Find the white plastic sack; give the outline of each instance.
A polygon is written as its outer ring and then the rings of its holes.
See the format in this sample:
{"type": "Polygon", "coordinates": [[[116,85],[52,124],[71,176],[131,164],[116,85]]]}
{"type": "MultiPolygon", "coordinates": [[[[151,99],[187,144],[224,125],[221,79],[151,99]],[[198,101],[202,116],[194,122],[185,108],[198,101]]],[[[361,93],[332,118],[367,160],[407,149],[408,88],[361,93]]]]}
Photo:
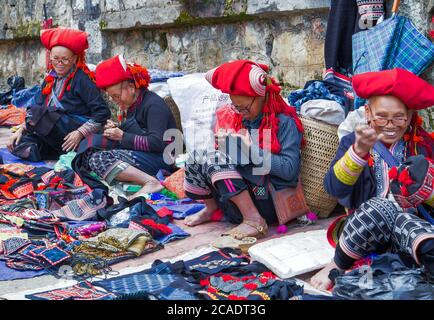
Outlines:
{"type": "Polygon", "coordinates": [[[365,116],[365,109],[363,108],[358,108],[357,110],[351,111],[350,111],[345,120],[341,124],[338,128],[338,135],[340,141],[344,136],[345,136],[355,131],[355,128],[359,125],[367,124],[367,122],[365,116]]]}
{"type": "Polygon", "coordinates": [[[334,249],[328,243],[326,235],[326,230],[316,230],[269,240],[250,247],[248,251],[250,256],[255,260],[263,264],[281,278],[286,279],[322,268],[329,264],[332,260],[334,256],[334,249]]]}
{"type": "Polygon", "coordinates": [[[90,71],[95,72],[96,70],[96,65],[88,63],[86,64],[90,71]]]}
{"type": "Polygon", "coordinates": [[[169,87],[167,83],[165,82],[157,82],[155,83],[150,83],[148,89],[153,92],[157,94],[162,98],[163,98],[170,95],[169,87]]]}
{"type": "Polygon", "coordinates": [[[318,99],[314,100],[310,100],[302,104],[300,111],[301,115],[308,117],[328,123],[328,124],[337,125],[341,124],[345,119],[345,112],[343,108],[340,104],[335,101],[322,99],[318,99]]]}
{"type": "Polygon", "coordinates": [[[188,152],[203,150],[210,150],[214,149],[214,138],[213,134],[216,118],[215,112],[217,108],[230,103],[229,95],[225,94],[211,86],[205,78],[205,73],[196,73],[180,77],[172,78],[167,81],[171,95],[178,107],[181,115],[181,123],[184,135],[184,141],[188,152]]]}

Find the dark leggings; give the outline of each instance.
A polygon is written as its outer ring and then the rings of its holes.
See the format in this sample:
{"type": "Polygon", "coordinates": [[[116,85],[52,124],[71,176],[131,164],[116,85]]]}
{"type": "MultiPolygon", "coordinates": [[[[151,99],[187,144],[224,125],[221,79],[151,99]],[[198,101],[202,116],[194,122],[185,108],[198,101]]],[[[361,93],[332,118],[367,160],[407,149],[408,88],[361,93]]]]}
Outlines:
{"type": "Polygon", "coordinates": [[[422,219],[414,215],[398,210],[392,202],[386,199],[377,198],[373,198],[361,205],[346,221],[336,249],[334,260],[338,267],[345,270],[349,269],[355,261],[368,255],[374,253],[380,254],[390,250],[411,259],[418,264],[423,264],[430,268],[434,268],[434,260],[426,258],[434,253],[434,226],[422,219]]]}
{"type": "Polygon", "coordinates": [[[207,199],[214,198],[218,206],[225,214],[225,218],[230,222],[236,224],[240,224],[243,220],[242,214],[231,198],[239,194],[245,190],[248,190],[253,201],[261,216],[266,220],[267,224],[272,224],[277,222],[277,216],[275,212],[274,205],[270,195],[267,200],[258,200],[246,181],[242,179],[223,179],[215,182],[213,186],[208,186],[211,190],[211,194],[202,196],[186,192],[187,196],[192,199],[207,199]]]}

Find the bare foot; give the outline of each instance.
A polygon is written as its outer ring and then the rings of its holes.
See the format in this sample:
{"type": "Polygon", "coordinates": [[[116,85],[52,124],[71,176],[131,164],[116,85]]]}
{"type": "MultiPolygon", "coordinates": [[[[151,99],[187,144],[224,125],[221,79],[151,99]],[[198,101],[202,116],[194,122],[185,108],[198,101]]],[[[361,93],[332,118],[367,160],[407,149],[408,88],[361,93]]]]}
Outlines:
{"type": "Polygon", "coordinates": [[[317,289],[326,291],[329,289],[333,286],[333,282],[328,278],[329,273],[332,269],[337,268],[337,266],[334,261],[333,261],[312,277],[310,283],[317,289]]]}
{"type": "Polygon", "coordinates": [[[200,211],[185,218],[183,222],[186,225],[191,227],[211,221],[211,216],[212,218],[213,212],[218,208],[210,208],[206,207],[200,211]]]}
{"type": "Polygon", "coordinates": [[[153,180],[149,181],[137,192],[128,198],[128,200],[131,200],[137,197],[147,195],[145,194],[155,193],[160,191],[164,189],[164,188],[160,183],[159,181],[155,179],[155,181],[153,180]]]}
{"type": "Polygon", "coordinates": [[[238,240],[241,240],[247,237],[252,237],[259,238],[263,237],[267,234],[268,228],[266,223],[264,219],[256,220],[244,220],[241,224],[225,233],[223,233],[229,235],[238,240]]]}

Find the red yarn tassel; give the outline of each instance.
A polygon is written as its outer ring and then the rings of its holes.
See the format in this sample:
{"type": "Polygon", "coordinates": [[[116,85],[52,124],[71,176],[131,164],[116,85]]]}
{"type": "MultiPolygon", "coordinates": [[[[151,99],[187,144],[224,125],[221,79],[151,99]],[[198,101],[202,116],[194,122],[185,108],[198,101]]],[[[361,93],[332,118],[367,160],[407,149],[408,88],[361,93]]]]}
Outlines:
{"type": "Polygon", "coordinates": [[[395,180],[398,176],[398,172],[397,167],[393,167],[393,168],[389,170],[389,179],[391,180],[395,180]]]}
{"type": "Polygon", "coordinates": [[[409,196],[409,193],[406,187],[405,186],[401,186],[400,189],[402,196],[407,197],[409,196]]]}
{"type": "Polygon", "coordinates": [[[434,155],[433,151],[434,143],[433,135],[427,132],[421,127],[422,121],[416,112],[412,118],[410,126],[411,130],[410,132],[404,135],[404,140],[408,142],[408,146],[411,156],[417,155],[419,153],[419,149],[423,149],[425,156],[432,159],[434,155]]]}
{"type": "MultiPolygon", "coordinates": [[[[268,150],[275,154],[279,153],[281,149],[280,143],[277,136],[277,132],[279,127],[279,120],[277,116],[278,114],[283,113],[293,119],[299,132],[303,134],[304,130],[301,120],[297,116],[295,108],[288,106],[280,95],[281,89],[277,82],[272,77],[268,77],[265,79],[266,89],[266,99],[263,110],[264,116],[259,129],[260,148],[268,150]],[[271,142],[264,144],[264,135],[263,133],[265,129],[271,129],[271,142]]],[[[304,138],[301,144],[304,145],[304,138]]]]}

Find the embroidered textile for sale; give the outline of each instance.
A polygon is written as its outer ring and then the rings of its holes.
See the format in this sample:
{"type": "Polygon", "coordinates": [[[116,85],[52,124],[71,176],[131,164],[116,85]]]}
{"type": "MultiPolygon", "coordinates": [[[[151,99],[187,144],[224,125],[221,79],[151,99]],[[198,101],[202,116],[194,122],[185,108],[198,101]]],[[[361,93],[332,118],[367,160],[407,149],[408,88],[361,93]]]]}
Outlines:
{"type": "Polygon", "coordinates": [[[131,274],[92,283],[96,286],[104,288],[108,292],[114,293],[117,297],[117,299],[136,299],[145,298],[150,294],[163,289],[169,286],[178,278],[176,275],[169,273],[156,273],[141,272],[137,273],[131,274]]]}
{"type": "Polygon", "coordinates": [[[25,120],[25,118],[26,114],[25,109],[21,109],[16,107],[12,105],[9,105],[5,106],[0,106],[0,126],[16,126],[22,124],[25,120]]]}
{"type": "Polygon", "coordinates": [[[160,245],[152,239],[151,235],[145,231],[138,231],[121,228],[111,228],[99,234],[95,237],[84,240],[78,245],[73,248],[73,269],[78,274],[100,274],[102,268],[121,261],[132,258],[161,249],[160,245]]]}
{"type": "Polygon", "coordinates": [[[85,281],[73,286],[65,288],[52,290],[47,291],[28,295],[25,297],[31,300],[111,300],[115,298],[115,294],[107,293],[94,287],[90,282],[85,281]]]}
{"type": "Polygon", "coordinates": [[[7,266],[10,268],[18,270],[30,270],[37,271],[51,268],[63,264],[70,258],[70,254],[59,246],[50,244],[43,241],[35,241],[19,238],[11,238],[0,242],[2,242],[0,259],[5,261],[7,266]]]}
{"type": "Polygon", "coordinates": [[[204,288],[205,289],[198,292],[208,300],[287,300],[292,297],[301,294],[303,291],[302,287],[296,284],[295,280],[288,280],[284,281],[279,279],[271,272],[262,272],[264,273],[247,275],[240,277],[236,277],[229,274],[225,274],[212,276],[208,279],[200,281],[204,288]]]}
{"type": "Polygon", "coordinates": [[[434,207],[434,166],[433,162],[421,155],[408,158],[399,168],[394,167],[389,172],[389,177],[391,180],[391,191],[395,199],[402,208],[415,208],[423,203],[427,203],[430,207],[434,207]]]}

